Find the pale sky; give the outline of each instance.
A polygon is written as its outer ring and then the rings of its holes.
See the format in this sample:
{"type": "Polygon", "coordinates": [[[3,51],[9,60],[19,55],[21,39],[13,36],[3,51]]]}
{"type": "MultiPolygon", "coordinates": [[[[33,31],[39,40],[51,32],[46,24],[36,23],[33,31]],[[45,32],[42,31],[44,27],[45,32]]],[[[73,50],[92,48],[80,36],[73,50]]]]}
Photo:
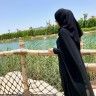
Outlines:
{"type": "Polygon", "coordinates": [[[53,23],[55,22],[54,18],[54,14],[59,8],[63,8],[67,9],[65,8],[72,10],[76,18],[77,19],[81,18],[81,16],[82,18],[84,13],[88,13],[88,15],[89,17],[93,15],[95,15],[96,17],[96,0],[0,0],[0,34],[7,33],[9,29],[12,31],[16,31],[16,29],[21,29],[19,30],[28,29],[30,27],[35,27],[46,26],[46,21],[51,21],[51,23],[53,23]]]}

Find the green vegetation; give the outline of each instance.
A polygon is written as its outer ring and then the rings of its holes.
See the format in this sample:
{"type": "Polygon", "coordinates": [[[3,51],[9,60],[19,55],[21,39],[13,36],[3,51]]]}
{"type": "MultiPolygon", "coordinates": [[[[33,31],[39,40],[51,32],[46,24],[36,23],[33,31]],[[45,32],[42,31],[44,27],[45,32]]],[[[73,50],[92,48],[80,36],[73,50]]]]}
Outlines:
{"type": "Polygon", "coordinates": [[[88,28],[82,28],[82,30],[87,32],[94,31],[95,32],[96,31],[96,27],[92,27],[88,28]]]}
{"type": "Polygon", "coordinates": [[[29,30],[25,30],[21,31],[22,30],[17,30],[17,32],[8,33],[0,35],[0,40],[6,39],[10,39],[22,37],[36,36],[41,35],[47,35],[56,34],[58,31],[58,26],[56,25],[52,25],[49,23],[48,22],[47,27],[35,28],[30,27],[29,30]]]}
{"type": "Polygon", "coordinates": [[[79,21],[78,19],[79,24],[81,27],[82,28],[87,28],[96,27],[96,17],[94,16],[90,17],[92,18],[87,19],[87,16],[84,20],[82,17],[79,21]]]}
{"type": "MultiPolygon", "coordinates": [[[[28,67],[28,78],[30,78],[34,80],[42,80],[48,83],[53,86],[59,90],[62,90],[60,82],[59,69],[58,64],[58,60],[56,56],[32,56],[28,55],[26,56],[26,60],[28,67]]],[[[20,56],[18,55],[14,55],[12,56],[8,56],[0,57],[0,77],[4,76],[5,75],[9,72],[16,71],[21,71],[20,58],[20,56]]]]}
{"type": "MultiPolygon", "coordinates": [[[[36,80],[42,80],[48,83],[53,86],[57,89],[59,90],[57,91],[62,91],[61,82],[60,84],[61,80],[60,82],[59,68],[57,56],[32,56],[28,55],[26,56],[26,60],[28,67],[28,78],[30,78],[36,80]]],[[[0,76],[4,76],[5,75],[9,72],[16,71],[21,71],[20,58],[20,56],[18,55],[11,55],[13,56],[8,56],[0,57],[0,76]]],[[[88,62],[89,63],[96,62],[96,57],[94,56],[83,56],[84,62],[88,62]]],[[[93,76],[90,75],[91,78],[89,79],[91,79],[95,76],[91,75],[93,76]]]]}
{"type": "MultiPolygon", "coordinates": [[[[4,34],[0,35],[0,40],[6,39],[10,39],[22,37],[36,36],[39,35],[47,35],[54,34],[58,33],[58,26],[56,25],[52,25],[49,21],[49,24],[48,22],[46,27],[34,28],[30,27],[28,30],[24,30],[22,31],[18,29],[17,28],[17,32],[13,32],[11,34],[9,29],[8,31],[9,33],[4,34]]],[[[92,31],[96,30],[96,17],[92,16],[91,18],[87,19],[87,15],[85,13],[84,15],[84,20],[82,17],[79,21],[78,19],[79,24],[81,27],[83,31],[92,31]]]]}

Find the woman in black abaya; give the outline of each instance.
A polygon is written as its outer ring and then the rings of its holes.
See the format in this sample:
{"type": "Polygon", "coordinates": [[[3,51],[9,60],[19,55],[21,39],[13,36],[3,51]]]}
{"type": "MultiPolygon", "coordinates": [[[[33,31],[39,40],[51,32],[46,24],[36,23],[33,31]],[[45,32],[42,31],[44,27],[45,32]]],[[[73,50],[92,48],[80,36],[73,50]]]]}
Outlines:
{"type": "Polygon", "coordinates": [[[62,87],[64,91],[64,95],[67,96],[94,96],[94,94],[89,80],[87,74],[85,66],[81,56],[80,49],[80,39],[83,34],[73,14],[70,10],[64,9],[60,9],[55,13],[55,17],[56,21],[60,27],[58,34],[59,38],[58,36],[57,43],[57,48],[53,48],[53,52],[56,54],[58,54],[59,64],[59,69],[62,83],[62,87]]]}

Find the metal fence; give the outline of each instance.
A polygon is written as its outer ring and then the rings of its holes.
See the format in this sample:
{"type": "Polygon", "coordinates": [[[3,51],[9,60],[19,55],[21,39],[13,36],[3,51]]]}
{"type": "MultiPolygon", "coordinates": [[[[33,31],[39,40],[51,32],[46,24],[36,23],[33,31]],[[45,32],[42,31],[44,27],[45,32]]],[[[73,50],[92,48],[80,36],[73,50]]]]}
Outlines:
{"type": "MultiPolygon", "coordinates": [[[[33,50],[21,49],[17,49],[19,50],[10,51],[0,52],[0,92],[1,96],[15,96],[23,96],[21,95],[28,96],[43,96],[63,96],[63,93],[62,88],[60,82],[61,84],[59,73],[58,64],[58,60],[56,55],[48,53],[48,51],[46,50],[33,50]]],[[[88,63],[86,63],[86,68],[87,68],[91,83],[95,89],[96,81],[96,63],[95,65],[96,57],[96,50],[82,50],[82,53],[84,61],[87,62],[88,60],[88,63]],[[90,61],[92,62],[89,62],[90,61]]]]}
{"type": "MultiPolygon", "coordinates": [[[[63,94],[64,94],[62,89],[61,84],[59,73],[58,60],[56,55],[54,54],[49,54],[51,53],[47,51],[49,50],[34,50],[22,49],[24,48],[24,44],[21,40],[20,43],[20,49],[9,51],[0,52],[0,96],[37,96],[63,96],[63,94]]],[[[90,79],[91,85],[92,83],[93,88],[96,88],[95,86],[96,84],[96,50],[87,50],[83,49],[81,50],[84,61],[85,62],[88,73],[88,75],[90,79]]]]}

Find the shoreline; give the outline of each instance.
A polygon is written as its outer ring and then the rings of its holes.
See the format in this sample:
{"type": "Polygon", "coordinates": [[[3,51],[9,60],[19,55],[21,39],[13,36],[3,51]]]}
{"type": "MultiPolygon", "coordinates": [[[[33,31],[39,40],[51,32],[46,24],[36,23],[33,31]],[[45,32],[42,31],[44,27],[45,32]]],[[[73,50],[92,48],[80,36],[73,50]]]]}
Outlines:
{"type": "MultiPolygon", "coordinates": [[[[51,34],[49,35],[43,35],[31,36],[22,37],[10,39],[6,39],[0,40],[0,43],[4,43],[14,41],[19,40],[19,38],[22,38],[24,40],[29,40],[27,39],[31,40],[29,39],[33,40],[32,39],[44,38],[45,36],[45,39],[49,37],[54,37],[59,35],[57,34],[51,34]]],[[[96,33],[96,30],[92,31],[85,31],[82,33],[87,34],[91,34],[96,33]]]]}
{"type": "Polygon", "coordinates": [[[21,39],[26,40],[30,39],[28,40],[37,39],[44,38],[45,36],[45,39],[49,37],[54,37],[59,35],[55,34],[52,34],[50,35],[43,35],[33,36],[21,37],[17,38],[9,39],[0,40],[0,43],[4,43],[14,41],[19,40],[19,38],[23,38],[21,39]]]}

